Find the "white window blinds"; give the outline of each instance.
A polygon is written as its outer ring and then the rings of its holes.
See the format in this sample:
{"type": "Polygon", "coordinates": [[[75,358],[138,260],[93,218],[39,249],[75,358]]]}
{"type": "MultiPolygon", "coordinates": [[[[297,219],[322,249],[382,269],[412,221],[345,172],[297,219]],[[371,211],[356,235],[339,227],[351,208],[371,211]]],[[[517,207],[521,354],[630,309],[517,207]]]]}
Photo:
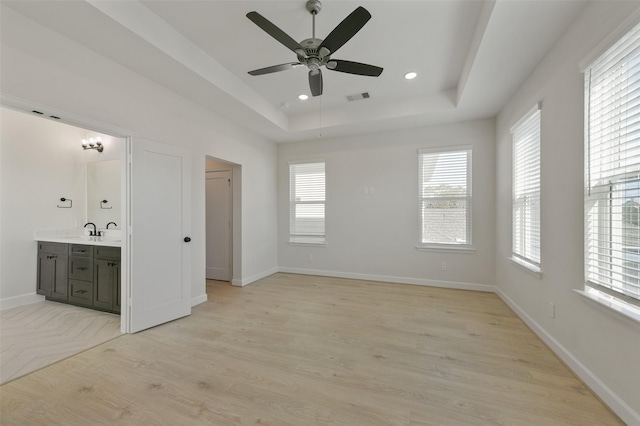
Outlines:
{"type": "Polygon", "coordinates": [[[419,150],[419,198],[421,226],[420,233],[420,242],[422,246],[443,245],[463,247],[471,245],[471,148],[442,151],[438,150],[419,150]]]}
{"type": "Polygon", "coordinates": [[[325,162],[314,162],[312,163],[290,163],[289,167],[290,185],[290,242],[299,243],[325,243],[325,162]]]}
{"type": "Polygon", "coordinates": [[[512,246],[513,256],[536,267],[540,267],[540,129],[540,110],[537,106],[526,115],[512,128],[513,152],[513,168],[512,231],[512,246]]]}
{"type": "Polygon", "coordinates": [[[587,189],[585,193],[585,272],[587,284],[619,299],[640,305],[640,73],[640,46],[639,27],[636,27],[595,61],[586,71],[585,79],[586,109],[585,113],[586,127],[586,177],[587,189]]]}

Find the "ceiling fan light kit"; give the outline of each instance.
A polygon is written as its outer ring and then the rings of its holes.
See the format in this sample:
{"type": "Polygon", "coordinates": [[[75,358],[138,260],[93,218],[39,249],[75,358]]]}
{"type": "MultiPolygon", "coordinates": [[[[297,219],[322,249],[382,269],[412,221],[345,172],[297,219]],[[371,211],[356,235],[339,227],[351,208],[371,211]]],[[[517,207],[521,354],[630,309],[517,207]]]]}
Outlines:
{"type": "Polygon", "coordinates": [[[299,43],[292,38],[279,28],[255,11],[249,12],[246,16],[259,27],[279,42],[296,54],[298,61],[249,71],[250,75],[254,76],[283,71],[302,66],[306,66],[309,70],[308,76],[310,89],[313,96],[320,96],[323,92],[322,66],[332,71],[365,76],[379,77],[384,69],[377,66],[356,62],[330,58],[333,54],[356,34],[368,21],[371,17],[370,13],[364,8],[360,6],[344,19],[324,40],[315,37],[315,18],[322,8],[320,0],[309,0],[306,4],[306,8],[312,16],[312,37],[304,40],[299,43]]]}

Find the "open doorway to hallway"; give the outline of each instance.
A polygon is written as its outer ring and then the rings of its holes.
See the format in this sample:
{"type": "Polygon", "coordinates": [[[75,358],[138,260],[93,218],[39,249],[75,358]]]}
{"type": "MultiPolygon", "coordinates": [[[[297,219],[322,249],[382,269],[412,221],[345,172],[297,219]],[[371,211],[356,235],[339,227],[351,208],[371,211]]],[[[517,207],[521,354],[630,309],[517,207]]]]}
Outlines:
{"type": "Polygon", "coordinates": [[[239,263],[234,254],[239,244],[238,232],[234,232],[234,229],[239,229],[239,184],[240,166],[207,156],[205,167],[205,179],[206,203],[205,208],[206,222],[206,279],[211,280],[227,281],[232,282],[234,277],[238,277],[239,263]]]}

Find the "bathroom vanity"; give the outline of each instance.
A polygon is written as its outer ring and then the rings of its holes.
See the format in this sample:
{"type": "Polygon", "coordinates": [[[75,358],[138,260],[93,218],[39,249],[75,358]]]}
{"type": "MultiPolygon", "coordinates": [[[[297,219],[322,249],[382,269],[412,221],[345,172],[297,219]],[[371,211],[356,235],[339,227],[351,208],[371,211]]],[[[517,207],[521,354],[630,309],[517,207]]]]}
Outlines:
{"type": "Polygon", "coordinates": [[[58,237],[45,240],[38,240],[37,283],[37,293],[45,296],[45,299],[120,314],[121,286],[121,253],[120,242],[115,240],[89,239],[85,237],[71,238],[64,238],[58,237]]]}

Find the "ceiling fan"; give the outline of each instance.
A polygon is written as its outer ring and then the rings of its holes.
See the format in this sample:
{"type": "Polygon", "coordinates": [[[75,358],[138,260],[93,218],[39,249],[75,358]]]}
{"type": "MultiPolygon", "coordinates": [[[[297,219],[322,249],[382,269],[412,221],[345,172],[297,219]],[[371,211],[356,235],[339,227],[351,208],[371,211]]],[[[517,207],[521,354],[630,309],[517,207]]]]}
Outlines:
{"type": "Polygon", "coordinates": [[[312,16],[312,37],[298,43],[274,24],[255,11],[249,12],[246,16],[264,31],[296,54],[298,61],[268,67],[249,71],[250,75],[254,76],[283,71],[302,66],[309,67],[309,83],[312,96],[320,96],[323,92],[323,83],[321,70],[323,66],[330,70],[340,72],[365,76],[377,77],[382,73],[383,68],[367,64],[331,58],[333,54],[356,34],[368,21],[371,17],[370,13],[364,8],[360,6],[349,15],[323,40],[315,37],[315,18],[323,6],[319,0],[309,0],[306,4],[306,8],[312,16]]]}

